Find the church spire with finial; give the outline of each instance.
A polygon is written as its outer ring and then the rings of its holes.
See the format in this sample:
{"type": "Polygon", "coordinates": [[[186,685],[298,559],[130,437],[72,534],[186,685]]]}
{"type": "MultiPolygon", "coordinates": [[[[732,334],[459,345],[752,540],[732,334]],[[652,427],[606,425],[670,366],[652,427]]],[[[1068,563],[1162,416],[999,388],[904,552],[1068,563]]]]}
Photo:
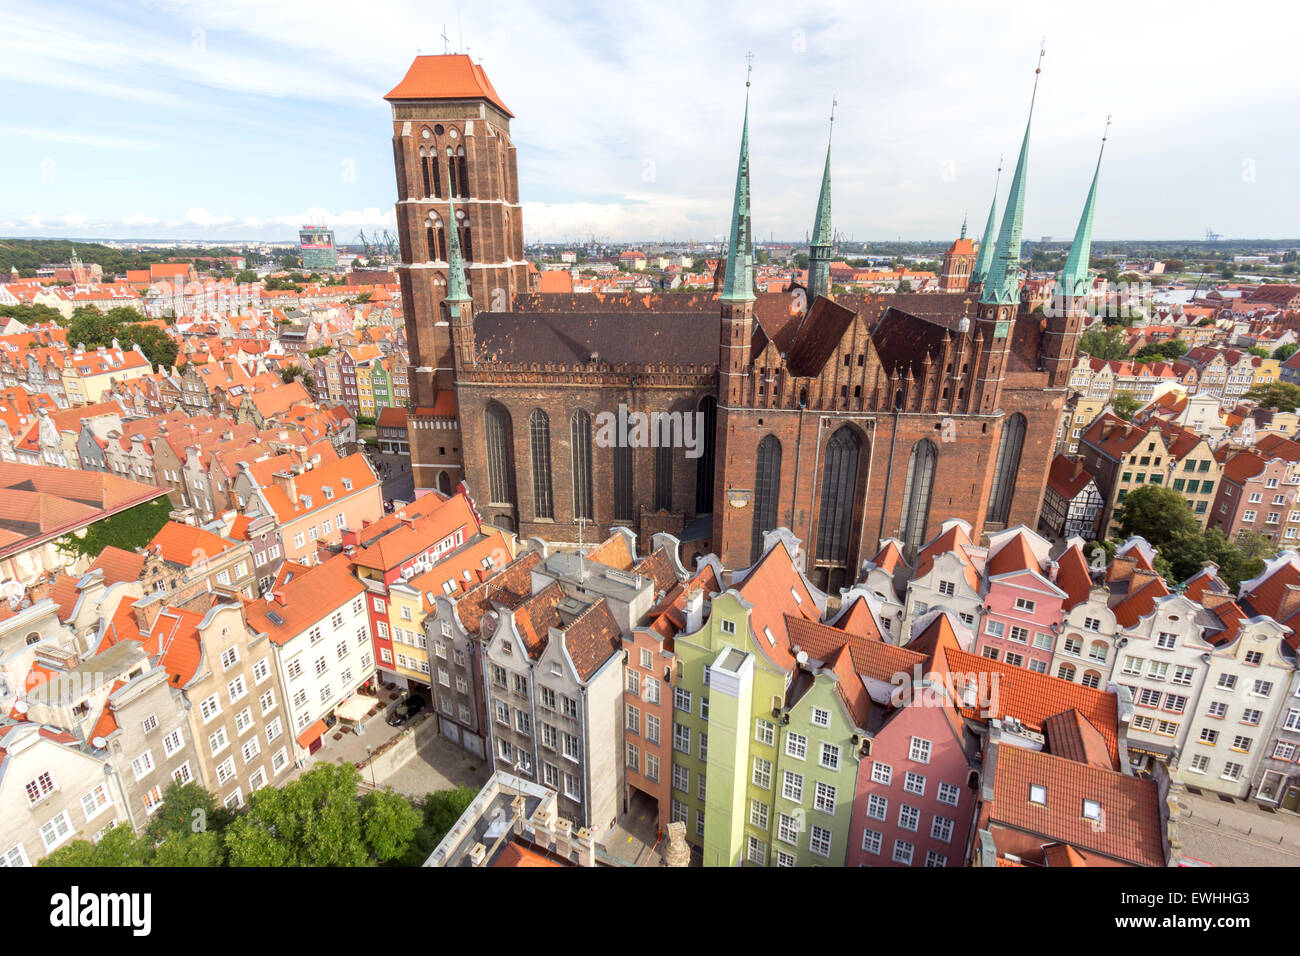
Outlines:
{"type": "Polygon", "coordinates": [[[968,214],[964,213],[963,218],[960,234],[960,239],[966,239],[967,233],[967,215],[968,214]]]}
{"type": "Polygon", "coordinates": [[[1019,275],[1022,238],[1024,201],[1027,177],[1028,154],[1033,108],[1045,50],[1040,48],[1028,118],[997,240],[988,275],[983,284],[980,299],[981,304],[1003,305],[1019,302],[1019,275]]]}
{"type": "Polygon", "coordinates": [[[450,242],[448,258],[448,291],[445,297],[446,302],[467,302],[472,300],[468,290],[455,215],[454,201],[449,199],[449,220],[450,242]]]}
{"type": "Polygon", "coordinates": [[[1108,115],[1095,170],[1085,204],[1067,259],[1059,276],[1055,293],[1059,299],[1083,297],[1088,293],[1089,266],[1095,203],[1101,161],[1107,140],[1111,119],[1108,115]]]}
{"type": "Polygon", "coordinates": [[[808,296],[810,300],[818,295],[825,296],[830,293],[830,264],[833,254],[833,229],[831,209],[831,144],[833,132],[834,111],[838,101],[833,97],[830,119],[830,129],[824,170],[809,251],[808,296]]]}
{"type": "Polygon", "coordinates": [[[754,256],[750,209],[748,122],[749,93],[752,71],[752,54],[747,54],[746,94],[742,135],[723,289],[721,296],[722,301],[742,302],[754,300],[754,256]]]}
{"type": "Polygon", "coordinates": [[[979,248],[975,264],[972,270],[970,284],[981,288],[986,279],[991,265],[995,244],[997,196],[1002,168],[1002,160],[1000,156],[995,185],[995,189],[982,239],[979,248]]]}

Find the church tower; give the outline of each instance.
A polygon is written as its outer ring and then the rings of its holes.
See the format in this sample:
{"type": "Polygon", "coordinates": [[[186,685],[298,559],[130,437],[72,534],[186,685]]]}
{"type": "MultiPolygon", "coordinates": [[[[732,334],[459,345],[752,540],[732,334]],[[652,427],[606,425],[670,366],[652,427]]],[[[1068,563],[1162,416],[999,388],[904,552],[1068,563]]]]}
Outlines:
{"type": "MultiPolygon", "coordinates": [[[[833,231],[831,213],[831,143],[828,135],[828,145],[823,176],[810,244],[807,286],[809,306],[816,295],[828,296],[831,290],[830,275],[830,266],[833,253],[833,231]]],[[[833,109],[831,121],[833,131],[833,109]]]]}
{"type": "Polygon", "coordinates": [[[940,292],[966,292],[976,257],[974,243],[967,238],[967,223],[964,217],[959,237],[944,254],[940,278],[940,292]]]}
{"type": "Polygon", "coordinates": [[[1023,211],[1027,177],[1028,154],[1033,110],[1042,57],[1041,51],[1036,72],[1028,119],[988,273],[982,285],[977,314],[977,336],[984,341],[977,365],[974,398],[971,411],[977,414],[991,414],[998,408],[1016,316],[1020,307],[1020,260],[1022,244],[1023,211]]]}
{"type": "Polygon", "coordinates": [[[401,82],[384,97],[392,107],[394,158],[398,198],[395,209],[400,250],[399,276],[409,352],[412,399],[408,421],[416,495],[436,486],[455,485],[460,479],[460,442],[455,407],[453,337],[445,301],[449,293],[451,240],[455,239],[463,257],[465,290],[472,300],[460,308],[472,326],[473,313],[509,310],[516,294],[528,289],[527,263],[524,258],[515,148],[510,139],[510,113],[481,67],[465,55],[417,56],[401,82]]]}
{"type": "Polygon", "coordinates": [[[736,481],[743,462],[729,459],[727,447],[733,416],[743,416],[741,410],[745,403],[745,386],[749,371],[756,296],[754,290],[754,258],[750,201],[748,118],[750,80],[747,76],[745,106],[733,208],[721,295],[721,329],[719,353],[719,380],[715,427],[713,529],[715,548],[722,537],[729,507],[729,491],[736,481]]]}
{"type": "Polygon", "coordinates": [[[1095,202],[1101,160],[1107,138],[1104,134],[1089,192],[1066,262],[1059,276],[1048,308],[1043,344],[1043,365],[1048,370],[1051,387],[1063,387],[1067,385],[1085,315],[1085,307],[1090,291],[1089,265],[1095,202]]]}

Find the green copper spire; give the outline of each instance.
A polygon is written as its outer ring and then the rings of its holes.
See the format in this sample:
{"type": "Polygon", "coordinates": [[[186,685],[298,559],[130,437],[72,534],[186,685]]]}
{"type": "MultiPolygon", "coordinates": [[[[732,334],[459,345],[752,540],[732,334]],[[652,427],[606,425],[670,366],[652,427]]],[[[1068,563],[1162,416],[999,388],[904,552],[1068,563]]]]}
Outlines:
{"type": "Polygon", "coordinates": [[[981,290],[980,303],[985,304],[1013,305],[1019,301],[1019,273],[1022,242],[1023,212],[1027,175],[1027,161],[1034,102],[1044,52],[1040,50],[1039,64],[1035,71],[1035,79],[1029,114],[1008,197],[990,270],[981,290]]]}
{"type": "Polygon", "coordinates": [[[1080,220],[1064,267],[1058,278],[1055,294],[1060,299],[1086,296],[1089,288],[1089,263],[1096,194],[1101,159],[1104,152],[1110,121],[1107,117],[1107,133],[1103,137],[1095,171],[1080,220]]]}
{"type": "MultiPolygon", "coordinates": [[[[833,253],[833,232],[831,210],[831,137],[828,133],[828,145],[823,177],[810,245],[808,277],[808,294],[810,299],[819,295],[826,296],[830,291],[830,264],[833,253]]],[[[832,133],[835,102],[834,98],[830,120],[832,133]]]]}
{"type": "Polygon", "coordinates": [[[982,285],[986,279],[993,258],[997,191],[1000,184],[1001,162],[999,162],[997,178],[995,182],[995,190],[986,225],[970,280],[971,285],[982,285]]]}
{"type": "Polygon", "coordinates": [[[960,235],[960,239],[965,239],[967,235],[967,215],[964,213],[962,225],[960,235]]]}
{"type": "Polygon", "coordinates": [[[730,230],[723,291],[720,298],[724,301],[739,302],[754,301],[754,257],[750,213],[749,153],[748,138],[748,113],[750,81],[747,76],[744,120],[732,218],[730,230]]]}
{"type": "Polygon", "coordinates": [[[448,291],[444,301],[455,303],[471,301],[468,290],[458,235],[455,213],[454,202],[449,201],[449,223],[450,239],[448,273],[448,291]]]}

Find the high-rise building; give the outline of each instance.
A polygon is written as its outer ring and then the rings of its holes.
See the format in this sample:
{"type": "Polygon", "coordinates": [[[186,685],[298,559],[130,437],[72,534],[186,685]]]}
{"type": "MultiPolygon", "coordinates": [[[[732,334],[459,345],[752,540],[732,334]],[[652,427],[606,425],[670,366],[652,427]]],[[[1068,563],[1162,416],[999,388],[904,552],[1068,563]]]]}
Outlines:
{"type": "Polygon", "coordinates": [[[308,270],[317,269],[334,269],[338,263],[338,254],[335,245],[333,230],[323,226],[304,225],[300,230],[300,248],[303,268],[308,270]]]}

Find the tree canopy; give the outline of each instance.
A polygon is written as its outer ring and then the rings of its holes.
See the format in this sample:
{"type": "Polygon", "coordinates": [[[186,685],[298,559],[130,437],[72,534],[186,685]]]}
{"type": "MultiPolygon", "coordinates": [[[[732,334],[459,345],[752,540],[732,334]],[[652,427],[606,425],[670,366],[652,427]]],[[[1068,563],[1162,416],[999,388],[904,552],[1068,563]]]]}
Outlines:
{"type": "Polygon", "coordinates": [[[1271,546],[1246,538],[1242,542],[1246,549],[1230,540],[1218,528],[1202,529],[1187,500],[1173,489],[1157,485],[1145,485],[1129,492],[1117,509],[1117,535],[1121,540],[1139,534],[1158,550],[1155,568],[1171,584],[1181,583],[1202,569],[1204,562],[1211,561],[1217,564],[1219,576],[1234,592],[1240,582],[1258,575],[1264,568],[1263,558],[1271,546]]]}
{"type": "Polygon", "coordinates": [[[1078,346],[1078,351],[1097,359],[1110,360],[1125,359],[1128,355],[1128,344],[1121,330],[1115,326],[1099,327],[1095,325],[1081,335],[1078,346]]]}
{"type": "Polygon", "coordinates": [[[1188,350],[1187,344],[1180,339],[1175,338],[1167,341],[1145,345],[1133,356],[1134,360],[1139,362],[1172,361],[1182,357],[1188,350]]]}
{"type": "Polygon", "coordinates": [[[1143,403],[1130,391],[1119,391],[1113,397],[1110,404],[1116,415],[1126,421],[1130,421],[1135,413],[1141,408],[1143,403]]]}
{"type": "Polygon", "coordinates": [[[174,366],[179,350],[177,343],[162,329],[154,325],[141,324],[148,321],[145,316],[132,307],[120,306],[103,313],[94,307],[82,306],[74,311],[66,333],[70,346],[83,344],[89,349],[109,346],[115,339],[124,350],[137,345],[151,366],[174,366]]]}
{"type": "Polygon", "coordinates": [[[421,865],[476,794],[466,787],[427,796],[422,810],[404,796],[385,789],[359,796],[360,773],[352,764],[320,764],[282,787],[264,787],[249,795],[247,808],[232,812],[217,804],[213,795],[196,783],[171,784],[164,793],[163,804],[138,838],[127,825],[113,828],[97,843],[82,839],[66,844],[40,862],[44,866],[206,866],[330,866],[421,865]]]}
{"type": "Polygon", "coordinates": [[[1262,408],[1274,408],[1284,411],[1293,411],[1300,407],[1300,386],[1284,382],[1274,382],[1255,386],[1248,390],[1243,397],[1248,400],[1254,401],[1262,408]]]}

